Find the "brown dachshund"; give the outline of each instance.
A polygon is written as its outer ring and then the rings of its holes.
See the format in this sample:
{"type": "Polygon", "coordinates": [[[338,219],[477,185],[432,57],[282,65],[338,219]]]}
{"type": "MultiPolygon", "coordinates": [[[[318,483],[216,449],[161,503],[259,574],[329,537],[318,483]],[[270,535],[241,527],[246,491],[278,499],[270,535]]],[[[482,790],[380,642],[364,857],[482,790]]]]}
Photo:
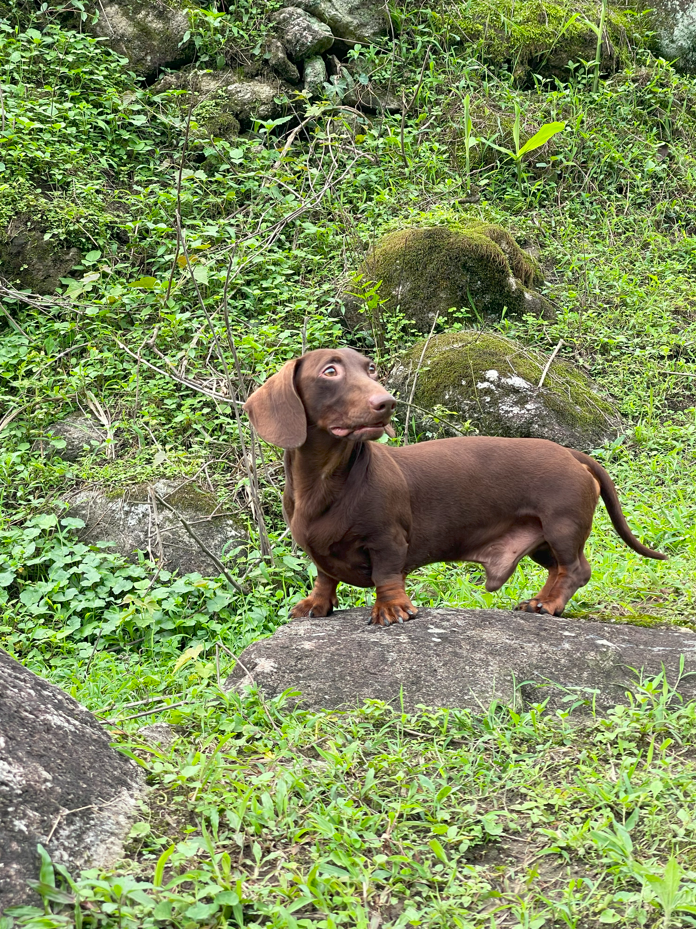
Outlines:
{"type": "Polygon", "coordinates": [[[414,569],[434,562],[473,561],[485,567],[487,591],[500,589],[526,554],[549,571],[543,589],[516,609],[559,616],[573,594],[590,580],[591,570],[583,551],[600,493],[617,533],[633,550],[646,557],[660,559],[667,557],[641,544],[630,532],[610,476],[594,459],[546,440],[485,437],[446,438],[399,448],[371,443],[387,432],[396,401],[378,382],[376,365],[353,349],[312,351],[288,363],[250,396],[244,408],[262,439],[285,449],[284,514],[296,542],[317,565],[318,575],[312,593],[293,608],[292,616],[327,616],[338,603],[336,593],[339,582],[377,590],[370,622],[385,625],[406,620],[418,612],[405,591],[405,577],[414,569]]]}

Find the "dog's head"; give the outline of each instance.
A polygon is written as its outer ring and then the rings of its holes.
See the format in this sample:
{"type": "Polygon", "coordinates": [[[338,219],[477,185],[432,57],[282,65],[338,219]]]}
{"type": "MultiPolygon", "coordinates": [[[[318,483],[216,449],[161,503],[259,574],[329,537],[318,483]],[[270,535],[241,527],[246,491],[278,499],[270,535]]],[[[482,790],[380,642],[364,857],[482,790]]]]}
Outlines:
{"type": "Polygon", "coordinates": [[[386,432],[394,435],[389,423],[395,407],[395,400],[377,381],[377,369],[374,363],[353,349],[345,348],[336,350],[326,349],[312,351],[288,363],[249,397],[244,408],[258,433],[265,441],[286,449],[297,448],[306,442],[308,427],[317,427],[337,439],[354,442],[378,439],[386,432]]]}

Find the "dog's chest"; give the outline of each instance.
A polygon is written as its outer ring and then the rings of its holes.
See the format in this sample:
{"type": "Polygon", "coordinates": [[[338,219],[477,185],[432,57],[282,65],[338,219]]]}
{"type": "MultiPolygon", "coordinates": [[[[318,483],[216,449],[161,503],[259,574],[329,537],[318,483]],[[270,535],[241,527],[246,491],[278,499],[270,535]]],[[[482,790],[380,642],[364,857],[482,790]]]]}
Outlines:
{"type": "Polygon", "coordinates": [[[292,535],[299,547],[303,549],[317,566],[326,574],[346,583],[356,586],[371,586],[371,559],[363,540],[355,534],[351,527],[332,518],[331,512],[311,521],[304,520],[301,513],[296,511],[291,522],[292,535]]]}

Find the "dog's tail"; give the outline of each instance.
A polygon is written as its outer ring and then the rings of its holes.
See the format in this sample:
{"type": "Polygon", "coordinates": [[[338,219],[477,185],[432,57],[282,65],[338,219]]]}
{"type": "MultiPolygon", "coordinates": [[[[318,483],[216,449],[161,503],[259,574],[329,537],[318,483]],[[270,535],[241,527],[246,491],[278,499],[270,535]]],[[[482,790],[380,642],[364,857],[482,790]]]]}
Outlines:
{"type": "Polygon", "coordinates": [[[651,549],[643,544],[632,534],[622,510],[615,486],[606,470],[596,461],[586,454],[575,450],[569,449],[572,455],[589,470],[599,483],[601,495],[610,518],[616,531],[623,541],[636,552],[645,557],[660,560],[666,560],[669,556],[651,549]]]}

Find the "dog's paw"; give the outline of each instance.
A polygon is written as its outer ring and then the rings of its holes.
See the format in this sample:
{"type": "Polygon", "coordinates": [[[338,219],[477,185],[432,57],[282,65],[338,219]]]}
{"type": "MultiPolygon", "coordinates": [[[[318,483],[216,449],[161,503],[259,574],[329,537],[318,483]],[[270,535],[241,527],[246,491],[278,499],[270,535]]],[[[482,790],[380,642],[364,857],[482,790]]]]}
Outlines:
{"type": "Polygon", "coordinates": [[[402,623],[411,619],[417,615],[417,609],[412,603],[405,593],[398,599],[383,601],[377,600],[373,606],[370,619],[368,625],[378,625],[387,626],[398,623],[402,623]]]}
{"type": "Polygon", "coordinates": [[[311,617],[325,617],[330,615],[333,611],[334,607],[338,606],[337,601],[333,601],[327,598],[318,597],[310,595],[310,596],[302,600],[291,609],[290,614],[292,618],[311,617]]]}
{"type": "Polygon", "coordinates": [[[549,605],[535,598],[529,600],[520,602],[514,609],[517,611],[546,615],[562,616],[562,608],[555,610],[551,609],[549,605]]]}

